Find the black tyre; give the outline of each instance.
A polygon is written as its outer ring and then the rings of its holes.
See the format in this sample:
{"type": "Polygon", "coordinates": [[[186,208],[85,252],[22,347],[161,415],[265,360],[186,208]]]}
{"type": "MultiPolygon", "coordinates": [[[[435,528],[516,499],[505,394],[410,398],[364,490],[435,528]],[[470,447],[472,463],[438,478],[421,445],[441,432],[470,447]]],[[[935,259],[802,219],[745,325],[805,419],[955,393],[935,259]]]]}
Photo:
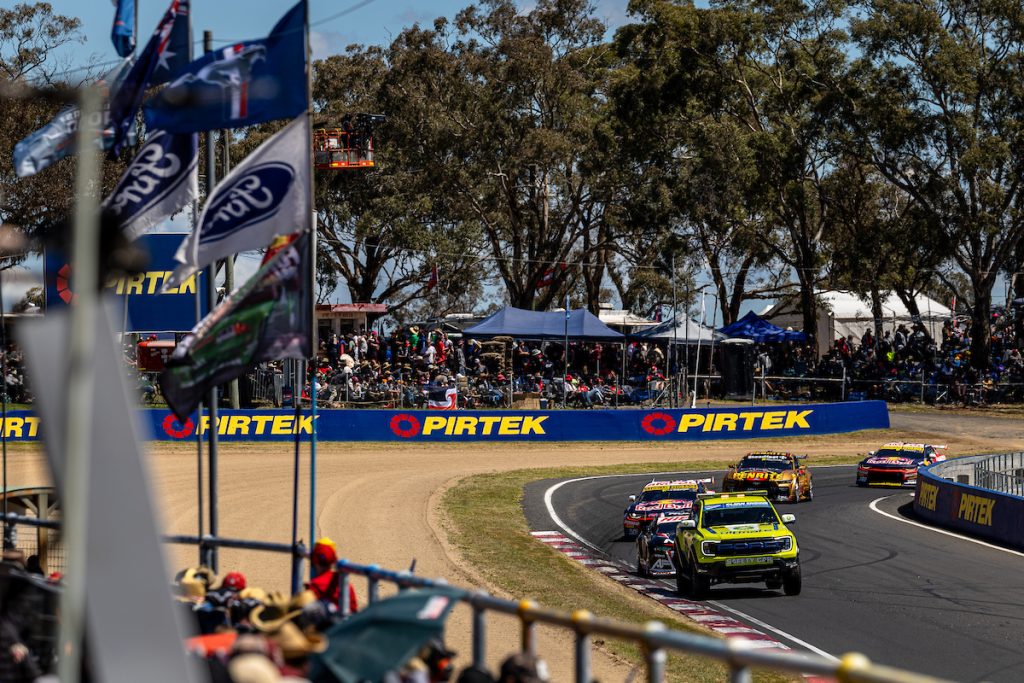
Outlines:
{"type": "Polygon", "coordinates": [[[689,597],[693,600],[698,601],[706,599],[710,590],[711,582],[709,577],[700,575],[696,570],[695,566],[691,563],[689,571],[690,575],[689,580],[689,597]]]}
{"type": "Polygon", "coordinates": [[[802,578],[800,568],[796,568],[786,573],[783,577],[783,589],[786,596],[795,596],[801,594],[802,584],[802,578]]]}
{"type": "Polygon", "coordinates": [[[637,556],[636,569],[636,573],[641,577],[647,577],[648,575],[647,571],[642,559],[640,552],[638,550],[637,556]]]}
{"type": "Polygon", "coordinates": [[[681,568],[677,567],[675,576],[676,578],[676,589],[678,594],[684,596],[689,593],[689,582],[683,573],[681,568]]]}

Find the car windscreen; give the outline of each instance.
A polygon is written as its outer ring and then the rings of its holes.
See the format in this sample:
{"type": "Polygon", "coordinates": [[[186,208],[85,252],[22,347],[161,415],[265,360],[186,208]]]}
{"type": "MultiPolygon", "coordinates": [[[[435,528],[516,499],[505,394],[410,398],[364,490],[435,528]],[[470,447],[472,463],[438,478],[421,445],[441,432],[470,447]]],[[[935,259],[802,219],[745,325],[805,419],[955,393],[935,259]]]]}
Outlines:
{"type": "Polygon", "coordinates": [[[890,448],[882,448],[875,452],[872,457],[879,458],[888,458],[892,457],[897,458],[903,458],[916,460],[920,460],[924,458],[924,454],[922,451],[889,449],[890,448]]]}
{"type": "Polygon", "coordinates": [[[675,500],[680,500],[695,501],[697,498],[697,491],[694,489],[689,488],[685,489],[672,489],[664,494],[664,498],[675,500]]]}
{"type": "Polygon", "coordinates": [[[669,536],[674,536],[676,532],[678,522],[667,522],[665,523],[659,523],[656,528],[655,533],[662,534],[669,536]]]}
{"type": "Polygon", "coordinates": [[[736,468],[740,471],[749,470],[767,470],[779,472],[792,469],[792,461],[788,458],[780,456],[761,456],[754,455],[744,457],[736,468]]]}
{"type": "Polygon", "coordinates": [[[652,502],[674,497],[674,496],[665,490],[649,490],[642,493],[639,499],[640,502],[652,502]]]}
{"type": "Polygon", "coordinates": [[[729,504],[706,505],[704,509],[703,518],[703,526],[707,527],[718,526],[751,524],[770,524],[777,523],[778,519],[773,508],[767,503],[733,503],[729,504]]]}

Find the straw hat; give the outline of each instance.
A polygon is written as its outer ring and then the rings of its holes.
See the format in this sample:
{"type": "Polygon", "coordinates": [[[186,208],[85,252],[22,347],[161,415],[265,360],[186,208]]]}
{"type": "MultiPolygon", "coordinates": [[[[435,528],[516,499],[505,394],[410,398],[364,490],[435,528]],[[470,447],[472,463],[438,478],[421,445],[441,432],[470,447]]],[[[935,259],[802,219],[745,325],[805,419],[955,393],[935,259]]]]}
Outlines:
{"type": "Polygon", "coordinates": [[[327,647],[327,638],[312,630],[304,632],[291,622],[284,622],[277,631],[270,636],[271,640],[278,646],[285,659],[296,659],[305,657],[311,654],[324,652],[327,647]]]}
{"type": "Polygon", "coordinates": [[[250,615],[250,621],[257,630],[267,633],[271,633],[278,630],[285,624],[301,614],[304,607],[317,599],[312,591],[306,590],[297,594],[290,599],[286,599],[280,592],[273,592],[263,604],[254,608],[250,615]]]}
{"type": "Polygon", "coordinates": [[[180,599],[191,600],[201,600],[205,598],[208,590],[215,580],[215,575],[211,569],[203,566],[186,568],[176,576],[175,584],[179,591],[180,599]]]}
{"type": "Polygon", "coordinates": [[[277,683],[282,680],[279,671],[267,657],[260,654],[243,654],[233,658],[228,664],[228,672],[232,680],[236,683],[277,683]]]}

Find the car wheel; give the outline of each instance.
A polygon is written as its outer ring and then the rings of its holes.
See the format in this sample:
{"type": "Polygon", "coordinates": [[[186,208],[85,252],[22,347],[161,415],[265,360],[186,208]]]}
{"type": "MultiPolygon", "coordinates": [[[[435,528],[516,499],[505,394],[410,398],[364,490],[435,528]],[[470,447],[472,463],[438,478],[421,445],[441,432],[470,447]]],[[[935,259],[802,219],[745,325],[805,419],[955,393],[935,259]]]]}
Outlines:
{"type": "Polygon", "coordinates": [[[785,595],[790,596],[795,596],[801,594],[802,584],[802,580],[801,571],[799,566],[784,574],[782,583],[785,595]]]}
{"type": "Polygon", "coordinates": [[[676,590],[679,595],[688,595],[689,591],[689,581],[684,575],[681,567],[676,567],[676,590]]]}
{"type": "Polygon", "coordinates": [[[699,575],[692,560],[690,565],[689,590],[689,597],[693,600],[698,601],[707,599],[710,588],[711,582],[709,577],[699,575]]]}
{"type": "Polygon", "coordinates": [[[806,498],[807,502],[813,502],[813,482],[809,482],[807,490],[807,496],[806,498]]]}
{"type": "Polygon", "coordinates": [[[636,573],[641,577],[646,577],[647,573],[646,568],[642,560],[640,553],[638,552],[637,558],[636,569],[636,573]]]}

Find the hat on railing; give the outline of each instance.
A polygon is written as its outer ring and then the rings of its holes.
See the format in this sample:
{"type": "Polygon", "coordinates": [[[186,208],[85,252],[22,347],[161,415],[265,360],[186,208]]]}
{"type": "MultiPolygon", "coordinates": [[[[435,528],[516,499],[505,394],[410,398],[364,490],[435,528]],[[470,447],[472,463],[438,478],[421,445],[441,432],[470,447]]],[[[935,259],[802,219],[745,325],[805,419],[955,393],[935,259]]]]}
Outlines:
{"type": "Polygon", "coordinates": [[[317,600],[314,592],[306,590],[299,593],[289,599],[279,592],[273,592],[262,605],[257,606],[251,611],[249,618],[252,624],[257,630],[267,633],[275,632],[285,624],[301,614],[305,606],[317,600]]]}

